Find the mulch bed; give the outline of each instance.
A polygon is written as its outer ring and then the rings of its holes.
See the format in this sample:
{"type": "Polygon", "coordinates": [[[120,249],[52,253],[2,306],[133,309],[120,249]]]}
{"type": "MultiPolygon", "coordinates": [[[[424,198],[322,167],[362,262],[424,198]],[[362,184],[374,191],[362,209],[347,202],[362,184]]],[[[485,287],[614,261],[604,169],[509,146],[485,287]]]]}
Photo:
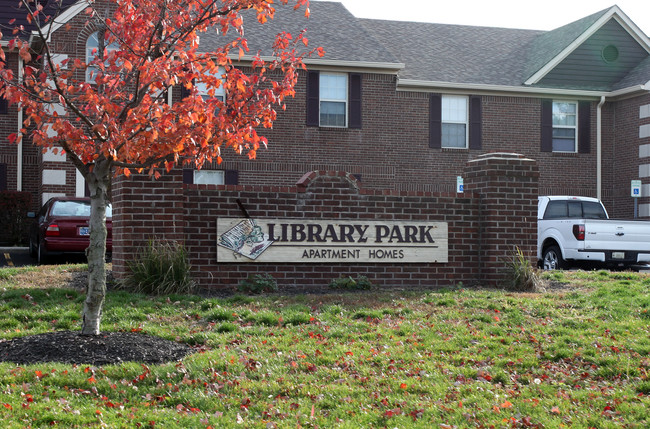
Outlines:
{"type": "Polygon", "coordinates": [[[114,364],[130,361],[154,364],[180,360],[193,351],[190,346],[157,337],[128,332],[106,332],[96,336],[82,336],[79,331],[60,331],[23,337],[8,340],[0,340],[0,361],[6,361],[21,364],[33,364],[47,362],[99,365],[114,364]]]}

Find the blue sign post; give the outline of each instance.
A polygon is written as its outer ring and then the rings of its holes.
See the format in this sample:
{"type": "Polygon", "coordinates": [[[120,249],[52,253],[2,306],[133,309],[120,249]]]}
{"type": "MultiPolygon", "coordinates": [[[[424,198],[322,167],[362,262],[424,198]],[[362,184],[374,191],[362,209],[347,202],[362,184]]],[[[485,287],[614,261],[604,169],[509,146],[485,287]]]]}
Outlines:
{"type": "Polygon", "coordinates": [[[638,200],[641,196],[642,190],[642,184],[641,180],[632,180],[631,183],[631,197],[634,198],[634,218],[636,219],[638,216],[638,200]]]}

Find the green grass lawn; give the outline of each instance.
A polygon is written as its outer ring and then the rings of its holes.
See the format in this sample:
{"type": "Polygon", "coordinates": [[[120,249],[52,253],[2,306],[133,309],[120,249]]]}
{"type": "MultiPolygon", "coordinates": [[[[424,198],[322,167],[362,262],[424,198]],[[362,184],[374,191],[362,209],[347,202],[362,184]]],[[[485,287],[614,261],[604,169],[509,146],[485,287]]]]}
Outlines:
{"type": "MultiPolygon", "coordinates": [[[[463,288],[433,292],[364,292],[306,296],[234,297],[223,299],[189,296],[151,297],[120,292],[108,293],[102,330],[141,332],[195,345],[196,352],[180,362],[148,366],[136,363],[98,367],[55,364],[21,366],[0,362],[0,417],[4,428],[42,427],[281,428],[313,427],[368,428],[569,428],[650,428],[650,293],[650,277],[641,274],[598,271],[548,274],[549,279],[569,284],[571,290],[540,294],[521,294],[463,288]]],[[[19,269],[0,270],[0,332],[3,339],[55,330],[78,330],[83,295],[73,289],[26,288],[19,269]]]]}

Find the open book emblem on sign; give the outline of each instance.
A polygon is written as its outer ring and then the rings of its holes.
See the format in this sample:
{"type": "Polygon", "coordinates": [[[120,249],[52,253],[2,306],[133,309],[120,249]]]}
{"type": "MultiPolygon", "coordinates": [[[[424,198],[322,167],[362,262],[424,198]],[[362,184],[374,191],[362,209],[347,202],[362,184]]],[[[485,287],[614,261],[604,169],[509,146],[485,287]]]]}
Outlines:
{"type": "Polygon", "coordinates": [[[239,222],[220,236],[218,242],[220,246],[230,249],[239,254],[254,261],[260,255],[273,243],[257,224],[253,219],[246,219],[239,222]]]}

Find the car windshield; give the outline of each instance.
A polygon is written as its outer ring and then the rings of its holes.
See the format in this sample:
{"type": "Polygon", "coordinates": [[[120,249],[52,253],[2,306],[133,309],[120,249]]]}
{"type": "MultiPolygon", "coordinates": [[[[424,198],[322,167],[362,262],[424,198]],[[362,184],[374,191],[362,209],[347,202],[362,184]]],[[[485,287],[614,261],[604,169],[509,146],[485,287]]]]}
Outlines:
{"type": "MultiPolygon", "coordinates": [[[[90,217],[91,206],[89,201],[56,201],[53,206],[51,212],[51,216],[62,217],[90,217]]],[[[106,217],[112,217],[112,208],[110,204],[106,207],[106,217]]]]}

